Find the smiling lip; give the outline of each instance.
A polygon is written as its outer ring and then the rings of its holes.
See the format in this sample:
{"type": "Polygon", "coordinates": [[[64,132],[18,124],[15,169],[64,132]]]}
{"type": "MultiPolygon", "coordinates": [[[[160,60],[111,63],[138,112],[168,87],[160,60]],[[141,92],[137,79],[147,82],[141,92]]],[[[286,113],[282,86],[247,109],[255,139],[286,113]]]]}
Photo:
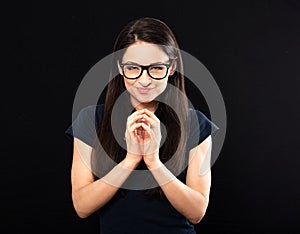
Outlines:
{"type": "Polygon", "coordinates": [[[144,94],[148,93],[153,89],[151,88],[137,88],[138,92],[142,94],[144,94]]]}

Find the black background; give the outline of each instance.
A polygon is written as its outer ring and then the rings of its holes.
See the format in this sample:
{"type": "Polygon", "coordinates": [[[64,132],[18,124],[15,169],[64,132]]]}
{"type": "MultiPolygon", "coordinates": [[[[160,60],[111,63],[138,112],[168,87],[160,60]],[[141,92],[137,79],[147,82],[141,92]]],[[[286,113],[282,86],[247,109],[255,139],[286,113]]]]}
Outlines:
{"type": "MultiPolygon", "coordinates": [[[[142,16],[151,16],[164,20],[173,30],[182,49],[199,59],[210,71],[222,92],[227,112],[227,134],[220,156],[212,168],[212,184],[210,202],[206,215],[196,227],[199,233],[300,233],[300,159],[299,140],[300,100],[299,96],[300,64],[300,2],[295,0],[270,1],[264,0],[243,0],[239,1],[156,1],[113,1],[103,2],[99,1],[57,2],[50,1],[11,3],[7,10],[3,8],[5,14],[2,38],[9,39],[2,45],[7,65],[3,65],[1,127],[2,131],[1,154],[1,226],[7,229],[6,233],[99,233],[98,224],[95,215],[83,220],[77,217],[72,206],[70,190],[70,170],[72,155],[72,143],[63,132],[71,122],[73,101],[77,88],[84,76],[93,65],[111,52],[116,35],[129,20],[142,16]]],[[[191,99],[196,101],[196,107],[201,108],[201,102],[197,102],[198,93],[190,93],[191,99]]]]}

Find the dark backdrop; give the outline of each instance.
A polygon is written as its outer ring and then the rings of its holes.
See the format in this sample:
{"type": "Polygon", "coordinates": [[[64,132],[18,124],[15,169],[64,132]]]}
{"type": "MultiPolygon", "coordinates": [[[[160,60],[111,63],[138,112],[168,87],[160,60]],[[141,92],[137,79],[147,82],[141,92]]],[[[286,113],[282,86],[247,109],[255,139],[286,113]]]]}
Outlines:
{"type": "MultiPolygon", "coordinates": [[[[210,203],[205,218],[196,226],[198,233],[299,233],[300,199],[299,119],[300,39],[300,3],[295,0],[268,1],[264,0],[244,0],[240,1],[180,1],[135,1],[81,1],[35,2],[11,3],[7,10],[3,22],[6,26],[2,37],[9,40],[3,46],[3,51],[8,52],[5,57],[7,74],[2,73],[2,105],[1,118],[2,128],[1,197],[1,225],[11,233],[63,233],[98,233],[98,224],[95,215],[83,220],[77,217],[72,207],[70,189],[70,170],[72,155],[72,143],[64,133],[72,118],[72,104],[78,86],[86,73],[93,65],[111,52],[113,43],[119,31],[129,20],[142,16],[152,16],[164,20],[174,31],[182,49],[199,59],[211,72],[222,92],[227,112],[227,134],[220,156],[212,168],[212,183],[210,203]]],[[[193,91],[189,93],[192,100],[199,100],[200,95],[193,91]]],[[[196,108],[205,110],[200,101],[195,101],[196,108]]]]}

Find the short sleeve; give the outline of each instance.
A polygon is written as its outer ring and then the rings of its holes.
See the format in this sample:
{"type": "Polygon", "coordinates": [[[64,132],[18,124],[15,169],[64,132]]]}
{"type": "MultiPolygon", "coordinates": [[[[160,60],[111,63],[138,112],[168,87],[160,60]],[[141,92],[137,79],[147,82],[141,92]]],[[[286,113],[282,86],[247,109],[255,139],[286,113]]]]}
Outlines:
{"type": "Polygon", "coordinates": [[[190,109],[190,118],[191,116],[189,142],[190,149],[196,146],[202,142],[210,135],[212,135],[216,133],[219,128],[216,124],[209,120],[207,116],[202,113],[201,111],[197,110],[190,109]]]}
{"type": "Polygon", "coordinates": [[[102,118],[103,110],[103,106],[101,105],[89,105],[80,110],[77,116],[70,126],[65,130],[65,134],[73,139],[73,137],[75,137],[92,147],[97,137],[97,129],[99,126],[100,122],[102,118]]]}

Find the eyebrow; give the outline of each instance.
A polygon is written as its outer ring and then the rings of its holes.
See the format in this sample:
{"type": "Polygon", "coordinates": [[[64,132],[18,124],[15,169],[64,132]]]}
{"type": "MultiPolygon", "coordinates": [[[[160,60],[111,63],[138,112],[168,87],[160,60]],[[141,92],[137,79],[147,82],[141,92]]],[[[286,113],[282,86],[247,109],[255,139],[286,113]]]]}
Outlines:
{"type": "MultiPolygon", "coordinates": [[[[128,62],[122,62],[122,64],[129,64],[140,65],[142,65],[136,62],[130,61],[126,61],[128,62]]],[[[156,62],[154,63],[149,64],[151,67],[151,65],[162,64],[167,64],[171,62],[156,62]]]]}

